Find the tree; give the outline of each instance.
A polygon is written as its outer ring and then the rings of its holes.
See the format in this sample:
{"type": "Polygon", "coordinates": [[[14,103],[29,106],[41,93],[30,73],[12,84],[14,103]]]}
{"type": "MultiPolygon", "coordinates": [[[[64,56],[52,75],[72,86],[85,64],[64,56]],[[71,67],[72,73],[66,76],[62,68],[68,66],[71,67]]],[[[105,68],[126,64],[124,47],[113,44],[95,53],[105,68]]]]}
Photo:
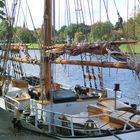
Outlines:
{"type": "Polygon", "coordinates": [[[76,32],[75,34],[74,41],[75,43],[79,43],[84,41],[85,39],[85,35],[81,32],[76,32]]]}
{"type": "Polygon", "coordinates": [[[42,29],[41,28],[37,28],[36,31],[33,32],[33,36],[37,39],[35,40],[38,40],[42,41],[42,29]]]}
{"type": "Polygon", "coordinates": [[[139,12],[136,17],[135,22],[135,30],[136,32],[135,31],[136,37],[136,39],[140,41],[140,12],[139,12]]]}
{"type": "Polygon", "coordinates": [[[84,25],[86,24],[80,23],[82,24],[71,24],[68,26],[62,26],[60,30],[58,32],[59,40],[62,40],[60,41],[65,40],[66,40],[67,36],[70,36],[73,40],[77,40],[75,38],[75,33],[79,33],[80,32],[84,34],[86,36],[89,34],[90,30],[90,26],[84,25]]]}
{"type": "Polygon", "coordinates": [[[8,31],[7,33],[8,27],[9,26],[7,21],[6,20],[2,20],[2,22],[0,24],[0,40],[3,41],[7,39],[6,36],[7,38],[8,31]]]}
{"type": "Polygon", "coordinates": [[[66,42],[66,35],[65,31],[67,27],[68,26],[62,26],[60,30],[58,30],[58,40],[60,43],[64,43],[65,40],[66,42]]]}
{"type": "Polygon", "coordinates": [[[70,24],[65,30],[66,35],[70,35],[73,39],[75,34],[78,30],[78,25],[76,24],[70,24]]]}
{"type": "Polygon", "coordinates": [[[25,28],[17,27],[15,30],[17,38],[16,37],[16,42],[29,43],[35,43],[36,42],[36,38],[34,36],[34,32],[29,30],[30,29],[25,28]]]}
{"type": "Polygon", "coordinates": [[[130,39],[135,39],[135,20],[132,18],[128,19],[128,21],[129,22],[125,23],[124,28],[125,26],[126,36],[129,40],[130,39]]]}
{"type": "Polygon", "coordinates": [[[93,24],[90,34],[91,41],[94,40],[110,40],[112,37],[112,24],[109,22],[98,22],[94,24],[93,24]]]}

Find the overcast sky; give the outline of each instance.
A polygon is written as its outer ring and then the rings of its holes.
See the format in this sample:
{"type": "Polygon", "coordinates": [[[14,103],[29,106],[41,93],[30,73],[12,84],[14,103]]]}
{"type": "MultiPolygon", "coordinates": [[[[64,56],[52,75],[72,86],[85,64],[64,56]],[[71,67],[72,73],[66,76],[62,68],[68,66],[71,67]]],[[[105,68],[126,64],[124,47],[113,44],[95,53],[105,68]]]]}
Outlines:
{"type": "MultiPolygon", "coordinates": [[[[93,10],[94,18],[95,22],[100,20],[104,21],[108,19],[107,17],[107,13],[111,22],[114,23],[117,21],[117,11],[114,2],[114,0],[101,0],[102,1],[101,6],[101,10],[99,10],[100,4],[100,0],[88,0],[81,0],[81,1],[84,6],[82,7],[84,14],[84,22],[87,24],[91,24],[90,19],[88,7],[88,1],[90,1],[89,2],[91,6],[91,1],[92,1],[93,5],[94,6],[89,8],[93,8],[93,10]],[[105,6],[103,2],[104,1],[105,1],[108,12],[106,13],[105,6]]],[[[36,27],[41,27],[43,20],[44,0],[27,0],[31,11],[33,20],[36,27]]],[[[68,8],[66,8],[66,0],[55,0],[56,2],[56,9],[55,7],[56,15],[56,28],[58,29],[65,24],[67,25],[69,23],[67,22],[69,18],[66,17],[66,12],[68,8]]],[[[125,20],[127,20],[127,16],[129,16],[129,17],[133,15],[134,4],[135,0],[115,0],[117,8],[120,14],[123,18],[125,20]],[[129,6],[126,5],[128,4],[129,6]]],[[[26,0],[18,0],[22,2],[22,6],[24,10],[24,15],[23,17],[23,12],[20,13],[19,16],[18,21],[18,25],[22,26],[23,22],[24,16],[25,17],[28,23],[27,24],[30,29],[34,28],[31,22],[31,19],[28,13],[29,13],[27,9],[26,0]]],[[[70,10],[71,22],[76,22],[76,16],[75,11],[74,0],[70,0],[69,0],[70,6],[70,10]]],[[[6,0],[10,2],[7,2],[10,3],[14,0],[6,0]]],[[[136,0],[137,4],[138,6],[138,0],[136,0]]],[[[78,10],[78,8],[75,9],[78,10]]],[[[7,4],[9,5],[11,4],[7,4]]],[[[19,10],[21,11],[23,10],[19,10]]],[[[76,1],[78,0],[75,0],[76,1]]]]}

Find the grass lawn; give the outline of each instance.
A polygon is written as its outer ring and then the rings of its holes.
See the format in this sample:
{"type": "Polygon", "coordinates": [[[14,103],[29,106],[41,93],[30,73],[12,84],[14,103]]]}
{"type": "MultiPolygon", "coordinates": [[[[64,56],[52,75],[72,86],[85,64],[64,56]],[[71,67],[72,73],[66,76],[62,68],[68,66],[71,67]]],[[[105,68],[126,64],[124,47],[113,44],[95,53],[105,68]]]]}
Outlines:
{"type": "Polygon", "coordinates": [[[37,44],[32,44],[28,46],[28,49],[39,49],[41,47],[37,44]]]}
{"type": "MultiPolygon", "coordinates": [[[[133,51],[133,52],[138,53],[140,53],[140,43],[139,41],[136,45],[132,45],[132,47],[131,47],[133,51]]],[[[128,46],[126,45],[121,45],[120,48],[123,52],[130,52],[129,45],[128,46]]],[[[30,44],[32,45],[28,46],[28,49],[39,49],[40,46],[37,44],[30,44]]],[[[60,45],[60,44],[59,43],[59,45],[60,45]]]]}
{"type": "MultiPolygon", "coordinates": [[[[136,53],[140,53],[140,42],[136,43],[138,44],[132,45],[131,50],[136,53]]],[[[130,52],[130,48],[129,45],[121,45],[120,48],[123,52],[130,52]]]]}

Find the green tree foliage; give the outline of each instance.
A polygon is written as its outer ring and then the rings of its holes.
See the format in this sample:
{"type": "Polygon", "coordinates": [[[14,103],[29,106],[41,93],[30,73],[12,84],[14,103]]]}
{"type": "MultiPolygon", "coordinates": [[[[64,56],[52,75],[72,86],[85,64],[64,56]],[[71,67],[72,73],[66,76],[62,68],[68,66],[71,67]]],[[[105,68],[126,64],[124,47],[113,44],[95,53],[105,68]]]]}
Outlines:
{"type": "Polygon", "coordinates": [[[63,43],[64,43],[65,40],[66,42],[66,35],[65,31],[67,27],[68,26],[62,26],[60,30],[58,32],[58,42],[63,43]]]}
{"type": "Polygon", "coordinates": [[[74,42],[79,43],[84,41],[85,39],[85,35],[81,32],[77,32],[75,33],[74,42]]]}
{"type": "MultiPolygon", "coordinates": [[[[38,40],[42,41],[42,37],[43,39],[42,34],[42,29],[41,28],[37,28],[35,32],[33,32],[33,36],[36,38],[36,42],[38,40]]],[[[34,41],[33,43],[35,43],[34,41]]]]}
{"type": "Polygon", "coordinates": [[[74,36],[78,29],[78,25],[76,24],[72,24],[68,26],[65,30],[66,35],[71,35],[72,38],[74,38],[74,36]]]}
{"type": "Polygon", "coordinates": [[[124,38],[123,33],[124,32],[120,29],[118,30],[113,30],[112,33],[114,37],[114,38],[111,39],[115,40],[121,40],[119,39],[124,38]]]}
{"type": "Polygon", "coordinates": [[[5,20],[3,20],[0,24],[0,39],[2,43],[4,40],[6,40],[7,36],[8,22],[5,20]]]}
{"type": "Polygon", "coordinates": [[[136,38],[139,42],[140,40],[140,12],[139,12],[136,17],[135,22],[135,30],[136,32],[135,31],[136,37],[136,38]]]}
{"type": "Polygon", "coordinates": [[[131,39],[135,39],[135,20],[132,18],[128,19],[128,21],[129,22],[125,23],[124,28],[125,26],[125,30],[126,38],[131,39]]]}
{"type": "Polygon", "coordinates": [[[110,40],[112,37],[112,24],[109,22],[98,22],[94,24],[93,24],[90,35],[90,41],[95,40],[110,40]]]}
{"type": "Polygon", "coordinates": [[[35,43],[36,41],[36,39],[34,35],[34,32],[29,30],[30,29],[18,27],[15,29],[16,37],[16,42],[29,43],[35,43]]]}
{"type": "Polygon", "coordinates": [[[58,36],[59,40],[62,40],[60,41],[65,40],[66,42],[67,35],[71,35],[70,36],[73,38],[71,39],[75,41],[76,40],[75,37],[75,33],[79,33],[80,32],[84,34],[85,35],[89,34],[90,30],[90,26],[88,26],[84,24],[80,23],[82,24],[76,25],[78,24],[72,24],[68,26],[62,26],[60,30],[58,32],[58,36]]]}

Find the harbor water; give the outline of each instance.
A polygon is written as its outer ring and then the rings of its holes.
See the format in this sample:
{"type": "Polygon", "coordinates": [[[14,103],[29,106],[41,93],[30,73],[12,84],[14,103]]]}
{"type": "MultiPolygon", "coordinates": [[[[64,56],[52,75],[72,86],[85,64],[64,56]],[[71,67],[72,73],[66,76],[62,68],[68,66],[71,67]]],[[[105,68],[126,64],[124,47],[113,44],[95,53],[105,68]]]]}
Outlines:
{"type": "MultiPolygon", "coordinates": [[[[119,83],[121,92],[119,92],[118,97],[127,102],[140,104],[140,102],[138,97],[140,97],[140,81],[137,75],[133,71],[125,69],[104,68],[100,68],[100,72],[101,70],[103,77],[103,82],[104,86],[108,91],[110,94],[110,96],[114,96],[113,92],[112,92],[114,88],[114,84],[119,83]]],[[[53,64],[52,67],[53,76],[53,80],[64,85],[69,87],[74,88],[77,84],[82,86],[84,85],[84,81],[82,68],[81,66],[71,65],[57,64],[53,64]]],[[[24,64],[24,68],[27,74],[27,75],[38,76],[40,75],[40,71],[39,66],[34,65],[24,64]]],[[[99,68],[93,66],[96,79],[96,81],[94,80],[91,81],[93,88],[95,85],[95,81],[97,85],[97,88],[100,88],[100,82],[98,77],[99,69],[99,68]]],[[[32,58],[38,59],[40,58],[40,54],[39,50],[29,50],[29,52],[32,58]]],[[[103,61],[110,61],[110,58],[104,57],[95,57],[95,58],[98,62],[101,58],[102,60],[103,61]]],[[[75,59],[80,60],[80,57],[76,56],[78,57],[70,57],[69,59],[73,60],[75,59]]],[[[90,84],[90,83],[88,79],[86,79],[86,84],[89,88],[90,84]]],[[[67,56],[61,56],[62,59],[67,56]]]]}

